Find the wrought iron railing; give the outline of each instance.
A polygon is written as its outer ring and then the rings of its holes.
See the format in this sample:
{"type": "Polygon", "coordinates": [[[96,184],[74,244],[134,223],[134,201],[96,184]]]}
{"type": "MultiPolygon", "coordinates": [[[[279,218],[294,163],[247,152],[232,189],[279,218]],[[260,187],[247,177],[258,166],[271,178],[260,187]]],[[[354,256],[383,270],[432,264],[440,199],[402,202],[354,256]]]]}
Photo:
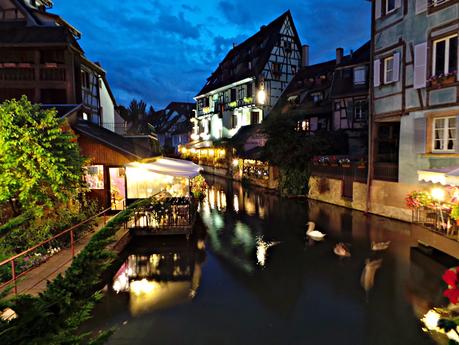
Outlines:
{"type": "Polygon", "coordinates": [[[383,163],[378,162],[374,163],[374,174],[373,178],[376,180],[389,181],[394,182],[398,182],[398,174],[399,172],[398,163],[383,163]]]}
{"type": "Polygon", "coordinates": [[[459,241],[459,227],[457,224],[456,220],[452,219],[450,215],[450,209],[439,205],[437,207],[433,205],[434,206],[428,207],[423,207],[417,208],[412,210],[412,222],[444,236],[454,240],[459,241]]]}
{"type": "Polygon", "coordinates": [[[314,163],[311,166],[311,176],[317,176],[336,179],[342,179],[345,177],[353,177],[354,181],[357,182],[366,183],[367,179],[368,169],[365,163],[351,162],[346,164],[330,163],[326,164],[314,163]]]}
{"type": "Polygon", "coordinates": [[[133,229],[142,229],[154,231],[168,230],[172,230],[175,228],[189,228],[193,223],[196,211],[195,201],[193,198],[183,197],[169,197],[171,198],[154,199],[151,204],[137,209],[128,223],[128,228],[133,229]]]}
{"type": "Polygon", "coordinates": [[[98,218],[103,216],[105,224],[107,217],[107,213],[112,210],[108,208],[82,222],[77,224],[42,242],[20,253],[0,262],[0,272],[7,272],[9,267],[10,274],[6,274],[7,278],[0,280],[0,291],[12,284],[14,293],[18,294],[17,284],[17,280],[25,275],[47,260],[55,253],[56,245],[59,248],[65,248],[70,249],[68,256],[61,265],[47,276],[43,276],[39,282],[45,281],[53,274],[72,260],[75,255],[75,243],[85,238],[90,233],[81,233],[84,226],[89,224],[98,218]]]}

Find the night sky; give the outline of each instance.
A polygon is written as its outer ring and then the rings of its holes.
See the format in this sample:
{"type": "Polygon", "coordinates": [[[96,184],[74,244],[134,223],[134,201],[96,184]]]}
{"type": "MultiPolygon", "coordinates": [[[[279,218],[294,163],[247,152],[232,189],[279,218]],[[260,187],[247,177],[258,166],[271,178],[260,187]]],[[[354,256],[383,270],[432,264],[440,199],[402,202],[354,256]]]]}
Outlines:
{"type": "Polygon", "coordinates": [[[370,36],[370,2],[363,0],[219,0],[177,0],[173,1],[159,0],[127,0],[123,1],[105,0],[55,0],[54,8],[49,11],[58,14],[82,32],[80,43],[89,59],[100,62],[107,72],[107,76],[119,104],[128,104],[132,98],[141,98],[158,109],[165,106],[171,101],[191,101],[205,83],[208,77],[235,42],[239,43],[259,30],[260,26],[267,24],[287,10],[291,10],[302,43],[311,45],[311,64],[335,57],[335,47],[344,47],[347,54],[350,49],[358,49],[370,36]]]}

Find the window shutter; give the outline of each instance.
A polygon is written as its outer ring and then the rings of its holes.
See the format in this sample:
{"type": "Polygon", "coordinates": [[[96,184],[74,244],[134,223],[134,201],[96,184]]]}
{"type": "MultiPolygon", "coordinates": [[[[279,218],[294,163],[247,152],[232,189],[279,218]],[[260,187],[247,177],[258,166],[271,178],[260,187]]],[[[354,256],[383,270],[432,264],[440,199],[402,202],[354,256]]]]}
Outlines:
{"type": "Polygon", "coordinates": [[[377,19],[381,17],[382,11],[382,0],[375,0],[375,18],[377,19]]]}
{"type": "Polygon", "coordinates": [[[414,121],[414,146],[415,154],[420,154],[425,153],[426,149],[426,128],[427,128],[426,124],[427,122],[425,118],[416,118],[414,121]]]}
{"type": "Polygon", "coordinates": [[[400,77],[400,54],[401,53],[397,52],[394,54],[393,69],[393,82],[399,81],[400,77]]]}
{"type": "Polygon", "coordinates": [[[401,0],[395,0],[395,7],[396,9],[401,7],[401,0]]]}
{"type": "Polygon", "coordinates": [[[380,83],[381,61],[382,60],[378,59],[374,61],[373,75],[374,79],[374,86],[376,87],[380,86],[380,83]]]}
{"type": "Polygon", "coordinates": [[[427,63],[427,43],[426,42],[419,44],[414,47],[414,89],[418,89],[426,87],[427,63]]]}
{"type": "Polygon", "coordinates": [[[427,9],[427,0],[416,0],[415,11],[416,15],[417,15],[426,11],[427,9]]]}

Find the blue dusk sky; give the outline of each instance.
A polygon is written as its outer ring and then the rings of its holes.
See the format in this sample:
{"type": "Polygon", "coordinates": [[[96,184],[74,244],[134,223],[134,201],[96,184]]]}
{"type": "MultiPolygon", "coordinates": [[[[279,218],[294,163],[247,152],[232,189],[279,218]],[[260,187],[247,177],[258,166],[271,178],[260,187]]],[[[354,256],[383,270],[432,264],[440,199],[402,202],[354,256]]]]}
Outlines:
{"type": "Polygon", "coordinates": [[[80,43],[89,59],[100,62],[107,72],[107,76],[118,103],[126,105],[134,98],[142,99],[159,110],[171,101],[191,101],[205,83],[208,77],[235,42],[239,43],[259,30],[260,26],[267,24],[287,10],[291,10],[302,43],[311,45],[311,64],[335,57],[335,47],[344,47],[346,54],[351,49],[357,49],[370,38],[370,2],[363,0],[223,0],[177,0],[173,1],[157,0],[127,0],[123,1],[103,0],[55,0],[51,12],[58,14],[82,32],[80,43]]]}

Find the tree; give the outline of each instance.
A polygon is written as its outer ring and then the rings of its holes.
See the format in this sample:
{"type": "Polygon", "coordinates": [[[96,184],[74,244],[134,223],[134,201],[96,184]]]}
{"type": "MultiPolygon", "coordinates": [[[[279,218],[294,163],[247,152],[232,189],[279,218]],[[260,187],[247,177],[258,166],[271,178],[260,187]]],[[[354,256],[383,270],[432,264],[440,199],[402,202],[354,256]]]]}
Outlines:
{"type": "Polygon", "coordinates": [[[152,106],[150,106],[147,112],[147,104],[142,100],[138,101],[134,99],[131,102],[128,108],[120,107],[120,113],[123,118],[127,121],[128,125],[128,132],[133,134],[144,133],[149,133],[150,129],[149,122],[152,118],[155,112],[152,106]]]}
{"type": "Polygon", "coordinates": [[[19,101],[13,100],[0,104],[0,203],[9,203],[15,215],[28,210],[38,211],[52,208],[60,203],[66,202],[77,197],[84,187],[83,174],[83,167],[85,160],[80,154],[77,138],[65,120],[60,119],[55,110],[43,110],[37,105],[32,105],[24,95],[19,101]]]}
{"type": "Polygon", "coordinates": [[[265,158],[271,163],[281,169],[281,186],[282,192],[289,194],[302,194],[307,193],[307,183],[310,175],[309,168],[310,161],[314,156],[332,154],[336,155],[347,153],[347,137],[343,132],[319,131],[314,134],[298,130],[298,122],[304,118],[304,112],[292,110],[286,113],[272,112],[264,125],[264,131],[268,138],[264,151],[265,158]]]}

